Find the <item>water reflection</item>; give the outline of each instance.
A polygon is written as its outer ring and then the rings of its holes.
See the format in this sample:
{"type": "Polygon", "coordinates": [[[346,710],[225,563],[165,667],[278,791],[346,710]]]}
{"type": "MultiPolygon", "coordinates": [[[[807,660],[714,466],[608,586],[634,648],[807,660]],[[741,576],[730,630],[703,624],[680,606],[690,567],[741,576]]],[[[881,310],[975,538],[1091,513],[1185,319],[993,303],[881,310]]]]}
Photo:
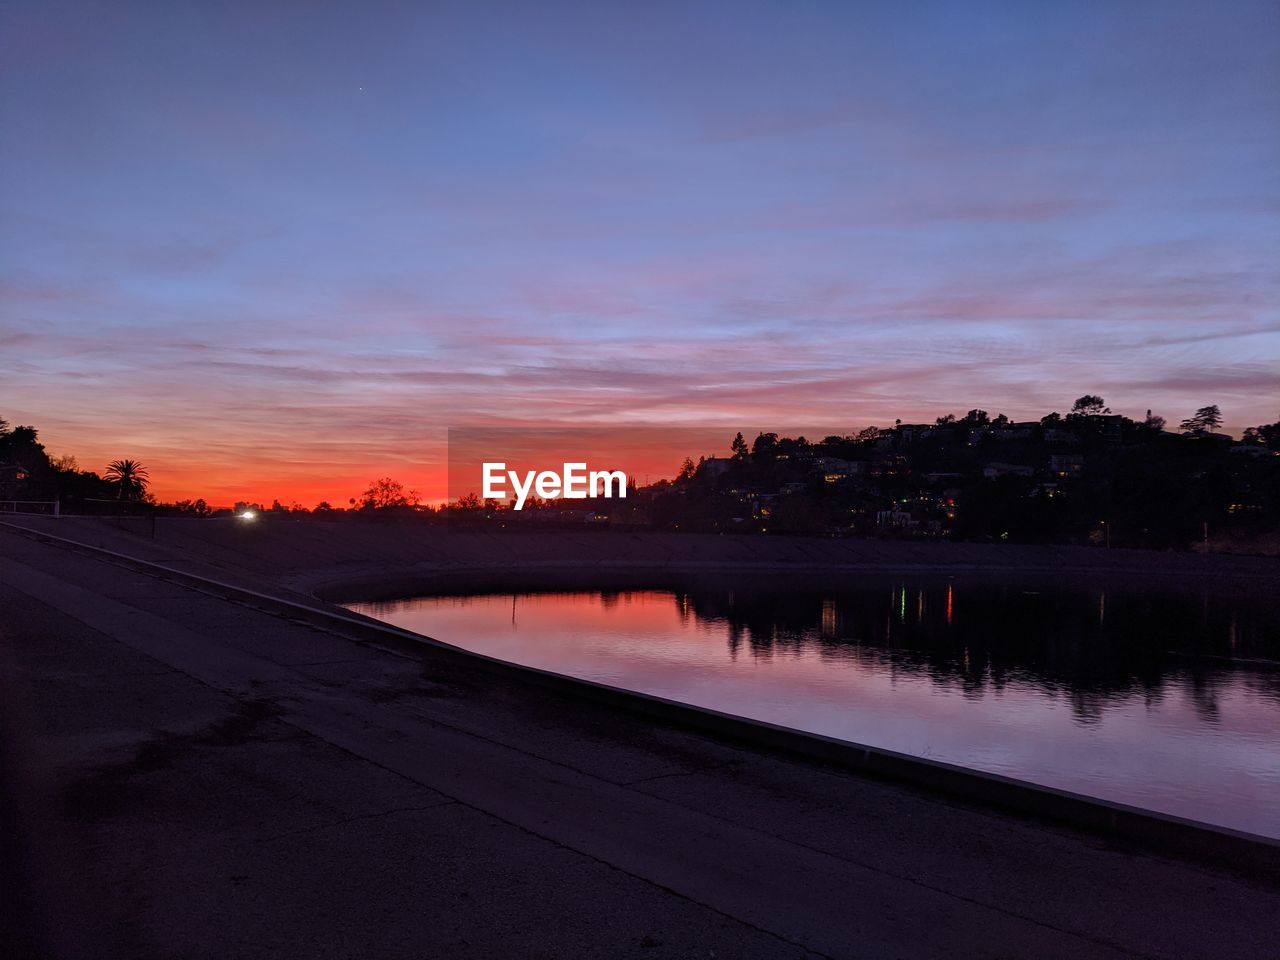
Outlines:
{"type": "Polygon", "coordinates": [[[1005,585],[922,579],[847,586],[807,585],[738,577],[732,582],[626,591],[462,595],[351,605],[356,609],[427,635],[493,656],[906,753],[925,756],[1273,836],[1280,836],[1280,603],[1255,596],[1170,593],[1102,585],[1060,590],[1051,584],[1005,585]]]}
{"type": "Polygon", "coordinates": [[[1068,697],[1077,722],[1096,723],[1110,703],[1124,702],[1136,694],[1149,704],[1161,701],[1170,682],[1185,686],[1202,721],[1215,723],[1220,712],[1217,698],[1225,682],[1238,679],[1261,696],[1280,702],[1280,670],[1276,670],[1280,622],[1273,605],[1258,601],[1144,593],[1118,594],[1109,600],[1107,590],[1073,592],[967,587],[960,598],[953,583],[929,589],[903,583],[884,591],[853,591],[836,595],[825,592],[715,590],[673,593],[672,598],[683,620],[690,613],[700,622],[726,625],[728,655],[767,658],[778,652],[796,656],[810,650],[826,660],[845,660],[880,665],[892,675],[924,675],[937,686],[954,687],[975,700],[1014,681],[1034,684],[1047,693],[1068,697]]]}

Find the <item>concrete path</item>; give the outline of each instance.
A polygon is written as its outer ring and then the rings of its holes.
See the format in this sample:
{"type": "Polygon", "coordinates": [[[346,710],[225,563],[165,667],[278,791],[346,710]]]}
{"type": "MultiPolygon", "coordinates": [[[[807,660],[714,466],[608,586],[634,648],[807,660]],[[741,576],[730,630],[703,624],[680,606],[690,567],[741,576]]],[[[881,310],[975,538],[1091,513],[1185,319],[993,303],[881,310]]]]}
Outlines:
{"type": "Polygon", "coordinates": [[[1272,957],[1280,921],[1280,891],[1224,872],[1115,849],[1083,835],[946,802],[937,797],[735,747],[503,681],[424,651],[410,656],[0,530],[0,663],[8,886],[24,910],[9,915],[10,934],[55,957],[895,957],[1272,957]]]}

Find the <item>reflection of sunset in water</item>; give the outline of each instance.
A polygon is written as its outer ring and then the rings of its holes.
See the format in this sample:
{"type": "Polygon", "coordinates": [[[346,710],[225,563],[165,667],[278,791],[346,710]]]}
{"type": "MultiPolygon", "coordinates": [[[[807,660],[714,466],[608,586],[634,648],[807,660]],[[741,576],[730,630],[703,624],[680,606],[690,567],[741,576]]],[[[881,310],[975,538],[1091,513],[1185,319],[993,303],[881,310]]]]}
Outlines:
{"type": "Polygon", "coordinates": [[[1259,602],[1083,591],[1068,593],[961,588],[949,583],[826,593],[785,593],[743,589],[453,596],[353,605],[355,609],[443,641],[508,660],[768,721],[1259,833],[1280,836],[1280,760],[1273,746],[1280,723],[1280,671],[1275,669],[1276,611],[1259,602]]]}

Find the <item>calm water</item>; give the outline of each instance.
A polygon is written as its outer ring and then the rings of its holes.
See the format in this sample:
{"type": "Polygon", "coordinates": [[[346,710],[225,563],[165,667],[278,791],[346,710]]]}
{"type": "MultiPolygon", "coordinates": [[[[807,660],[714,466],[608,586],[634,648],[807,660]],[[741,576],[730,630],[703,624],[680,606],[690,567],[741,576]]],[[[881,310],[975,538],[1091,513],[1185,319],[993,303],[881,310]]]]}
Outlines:
{"type": "Polygon", "coordinates": [[[686,590],[442,596],[391,602],[352,604],[351,608],[437,639],[492,656],[866,744],[944,761],[1280,838],[1280,610],[1274,601],[1102,590],[1056,591],[966,586],[947,581],[840,590],[774,589],[766,583],[686,590]]]}

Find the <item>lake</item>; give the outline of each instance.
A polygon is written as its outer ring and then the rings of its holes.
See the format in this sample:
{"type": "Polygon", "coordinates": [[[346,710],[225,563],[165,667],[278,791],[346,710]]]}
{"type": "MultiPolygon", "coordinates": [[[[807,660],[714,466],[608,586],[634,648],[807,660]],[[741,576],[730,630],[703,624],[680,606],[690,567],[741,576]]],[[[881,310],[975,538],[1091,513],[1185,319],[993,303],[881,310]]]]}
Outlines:
{"type": "Polygon", "coordinates": [[[478,653],[766,721],[1264,835],[1280,838],[1280,604],[1268,598],[1093,587],[1071,589],[967,583],[945,578],[808,587],[756,577],[689,588],[453,595],[347,605],[353,610],[478,653]]]}

